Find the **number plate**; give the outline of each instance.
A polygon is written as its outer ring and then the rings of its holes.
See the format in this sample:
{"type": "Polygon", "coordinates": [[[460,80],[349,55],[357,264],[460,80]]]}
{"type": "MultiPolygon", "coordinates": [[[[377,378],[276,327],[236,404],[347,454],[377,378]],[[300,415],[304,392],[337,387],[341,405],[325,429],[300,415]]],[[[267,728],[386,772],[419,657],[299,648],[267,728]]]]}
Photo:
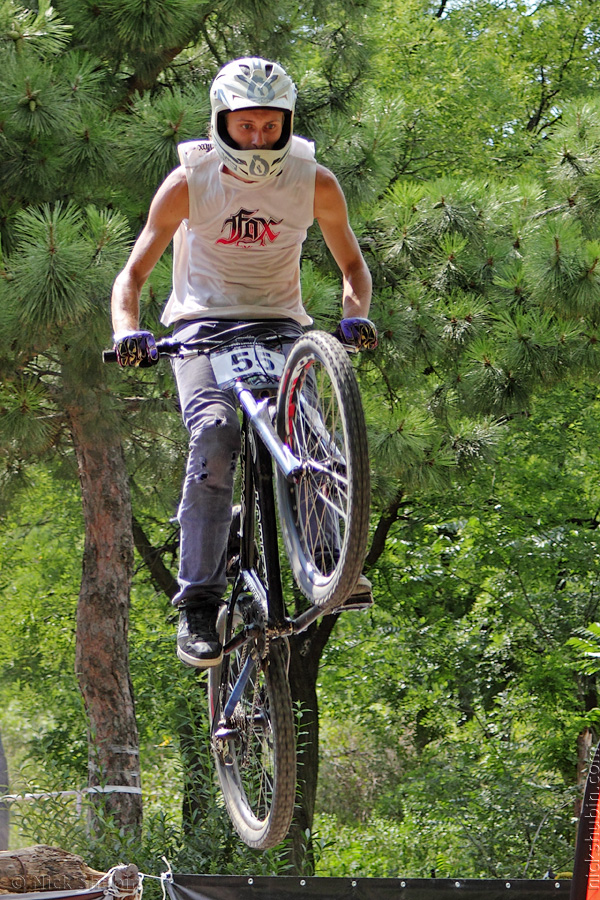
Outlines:
{"type": "Polygon", "coordinates": [[[276,385],[281,376],[285,362],[284,354],[270,349],[260,344],[254,342],[250,344],[237,343],[234,347],[212,352],[210,359],[217,383],[221,389],[231,388],[235,382],[239,380],[251,387],[266,387],[276,385]]]}

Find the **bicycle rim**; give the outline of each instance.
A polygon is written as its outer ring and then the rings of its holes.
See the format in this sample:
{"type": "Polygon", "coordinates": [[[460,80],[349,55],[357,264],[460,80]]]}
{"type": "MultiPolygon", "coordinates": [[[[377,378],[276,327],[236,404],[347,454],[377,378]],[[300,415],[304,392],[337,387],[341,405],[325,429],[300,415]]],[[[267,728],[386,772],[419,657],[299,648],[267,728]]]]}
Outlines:
{"type": "Polygon", "coordinates": [[[279,388],[277,411],[277,427],[279,435],[303,464],[303,471],[296,484],[290,484],[280,472],[277,476],[277,496],[284,542],[296,583],[313,605],[331,608],[343,602],[352,591],[361,572],[366,552],[370,502],[369,464],[365,422],[359,388],[347,353],[335,338],[322,332],[311,332],[296,342],[287,360],[279,388]]]}
{"type": "MultiPolygon", "coordinates": [[[[241,671],[254,647],[250,642],[225,658],[220,665],[209,670],[209,703],[212,726],[212,747],[221,788],[230,818],[241,839],[250,847],[264,849],[275,846],[285,838],[291,824],[295,797],[296,769],[295,732],[290,690],[287,675],[286,648],[281,641],[271,645],[266,661],[255,660],[251,676],[229,720],[224,722],[221,716],[241,671]]],[[[226,640],[244,620],[238,604],[230,626],[221,623],[226,640]]]]}

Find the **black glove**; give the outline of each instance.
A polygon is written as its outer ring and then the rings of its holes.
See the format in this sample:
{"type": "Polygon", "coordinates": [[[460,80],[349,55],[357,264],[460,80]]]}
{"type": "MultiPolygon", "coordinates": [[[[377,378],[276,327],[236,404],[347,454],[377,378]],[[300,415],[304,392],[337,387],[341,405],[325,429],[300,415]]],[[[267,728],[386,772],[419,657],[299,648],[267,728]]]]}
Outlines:
{"type": "Polygon", "coordinates": [[[349,317],[341,320],[333,334],[343,345],[354,347],[358,350],[367,349],[372,350],[376,348],[378,344],[378,336],[376,326],[369,319],[360,317],[349,317]]]}
{"type": "Polygon", "coordinates": [[[119,365],[123,367],[148,367],[158,363],[159,355],[154,336],[150,331],[135,331],[133,332],[122,332],[114,336],[114,347],[119,365]]]}

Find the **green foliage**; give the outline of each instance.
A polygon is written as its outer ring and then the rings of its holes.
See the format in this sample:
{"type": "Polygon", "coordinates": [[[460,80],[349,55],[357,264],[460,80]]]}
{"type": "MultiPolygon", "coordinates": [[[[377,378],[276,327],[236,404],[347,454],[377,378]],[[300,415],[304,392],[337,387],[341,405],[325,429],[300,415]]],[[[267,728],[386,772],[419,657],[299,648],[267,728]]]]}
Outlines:
{"type": "Polygon", "coordinates": [[[598,489],[597,464],[598,395],[596,387],[562,386],[536,397],[529,417],[515,420],[499,442],[491,470],[480,469],[443,494],[415,493],[406,498],[376,576],[377,607],[366,617],[342,620],[326,650],[321,675],[324,719],[318,838],[324,840],[318,870],[320,874],[430,875],[472,877],[542,877],[546,870],[569,871],[573,844],[572,813],[576,797],[576,736],[597,723],[595,682],[578,674],[597,670],[598,489]],[[379,835],[389,827],[389,849],[377,859],[359,850],[358,834],[379,835]]]}
{"type": "Polygon", "coordinates": [[[210,106],[206,87],[202,85],[188,88],[185,92],[178,88],[161,92],[152,102],[146,97],[141,97],[134,103],[130,114],[122,122],[123,135],[122,140],[123,163],[130,183],[139,187],[141,182],[152,194],[169,171],[178,165],[177,143],[207,135],[210,118],[210,106]],[[132,115],[135,123],[132,129],[132,115]]]}
{"type": "Polygon", "coordinates": [[[568,641],[569,645],[573,647],[577,653],[580,671],[588,675],[595,675],[600,669],[600,624],[592,621],[586,629],[582,629],[568,641]]]}
{"type": "Polygon", "coordinates": [[[282,868],[278,853],[262,856],[239,845],[230,825],[212,773],[212,762],[207,735],[205,683],[176,662],[174,651],[174,615],[166,598],[154,596],[141,576],[134,590],[131,629],[131,668],[143,749],[141,756],[145,809],[144,829],[141,842],[131,831],[120,827],[98,801],[85,794],[87,774],[86,717],[75,681],[74,664],[75,612],[80,573],[81,543],[81,507],[74,485],[40,466],[31,472],[31,487],[21,496],[22,504],[5,519],[0,550],[2,628],[0,636],[0,727],[11,762],[11,792],[45,794],[39,801],[21,800],[12,805],[13,843],[21,846],[38,842],[64,847],[83,856],[88,864],[104,872],[119,860],[133,860],[143,872],[157,875],[165,868],[161,858],[166,855],[175,870],[269,874],[282,868]],[[192,785],[195,807],[186,820],[182,817],[184,785],[192,778],[183,763],[193,757],[200,770],[192,785]],[[88,817],[93,808],[97,829],[89,830],[88,817]]]}
{"type": "Polygon", "coordinates": [[[61,20],[47,0],[41,0],[37,4],[37,10],[25,8],[11,0],[5,0],[0,8],[0,27],[2,35],[2,42],[9,51],[18,56],[29,47],[44,57],[49,57],[64,50],[70,39],[72,27],[61,20]]]}
{"type": "Polygon", "coordinates": [[[370,13],[370,23],[376,34],[377,79],[385,92],[402,94],[411,136],[411,157],[406,170],[429,177],[445,173],[464,175],[515,172],[524,167],[536,169],[535,155],[553,130],[569,99],[592,95],[597,85],[597,69],[591,62],[597,49],[598,33],[597,10],[582,0],[567,3],[549,2],[533,9],[525,3],[462,2],[446,6],[440,3],[441,16],[433,16],[431,5],[421,0],[410,0],[402,5],[384,2],[370,13]]]}
{"type": "MultiPolygon", "coordinates": [[[[73,676],[74,619],[83,539],[68,418],[82,409],[91,434],[125,442],[136,519],[173,572],[178,534],[169,520],[176,508],[186,443],[167,368],[123,373],[101,367],[99,350],[110,342],[108,293],[160,179],[177,163],[177,142],[205,135],[208,120],[207,87],[218,66],[229,58],[257,52],[283,60],[300,87],[296,130],[317,142],[317,157],[336,172],[348,196],[353,223],[373,274],[380,350],[356,360],[367,414],[373,468],[375,526],[390,527],[373,569],[377,607],[364,617],[341,618],[321,669],[322,775],[316,836],[319,874],[528,876],[569,867],[573,838],[570,819],[577,786],[576,738],[595,723],[598,468],[599,198],[598,15],[594,4],[576,0],[539,5],[459,2],[434,8],[422,0],[377,3],[204,5],[191,0],[62,0],[27,10],[8,0],[0,5],[0,234],[0,387],[2,483],[0,721],[14,772],[22,765],[22,788],[59,790],[86,783],[86,723],[73,676]]],[[[234,839],[210,773],[202,686],[174,662],[174,614],[139,560],[132,596],[131,674],[136,694],[146,818],[141,846],[95,806],[105,833],[96,841],[70,798],[19,808],[20,831],[28,839],[68,844],[101,869],[127,857],[155,874],[165,853],[175,867],[207,872],[286,872],[282,854],[251,854],[234,839]]],[[[337,316],[339,279],[315,229],[309,236],[302,276],[305,301],[318,326],[330,330],[337,316]]],[[[170,285],[170,261],[165,257],[145,286],[142,321],[155,329],[170,285]]]]}
{"type": "Polygon", "coordinates": [[[11,290],[19,295],[19,323],[22,329],[28,321],[37,329],[43,329],[53,325],[61,326],[85,315],[90,310],[81,296],[79,285],[79,268],[86,248],[82,239],[76,239],[82,215],[76,207],[71,206],[64,209],[59,205],[51,208],[47,205],[40,210],[24,211],[17,217],[16,230],[19,241],[20,259],[14,264],[11,281],[11,290]]]}

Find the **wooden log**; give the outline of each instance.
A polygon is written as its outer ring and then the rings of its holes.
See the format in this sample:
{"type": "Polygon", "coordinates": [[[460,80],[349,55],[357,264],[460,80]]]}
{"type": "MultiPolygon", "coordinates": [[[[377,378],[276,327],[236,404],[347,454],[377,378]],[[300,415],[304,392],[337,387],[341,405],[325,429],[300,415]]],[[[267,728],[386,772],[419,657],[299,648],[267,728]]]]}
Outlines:
{"type": "Polygon", "coordinates": [[[87,866],[81,857],[58,848],[40,844],[12,851],[0,851],[0,894],[31,893],[45,891],[67,891],[91,888],[105,873],[94,870],[87,866]]]}

